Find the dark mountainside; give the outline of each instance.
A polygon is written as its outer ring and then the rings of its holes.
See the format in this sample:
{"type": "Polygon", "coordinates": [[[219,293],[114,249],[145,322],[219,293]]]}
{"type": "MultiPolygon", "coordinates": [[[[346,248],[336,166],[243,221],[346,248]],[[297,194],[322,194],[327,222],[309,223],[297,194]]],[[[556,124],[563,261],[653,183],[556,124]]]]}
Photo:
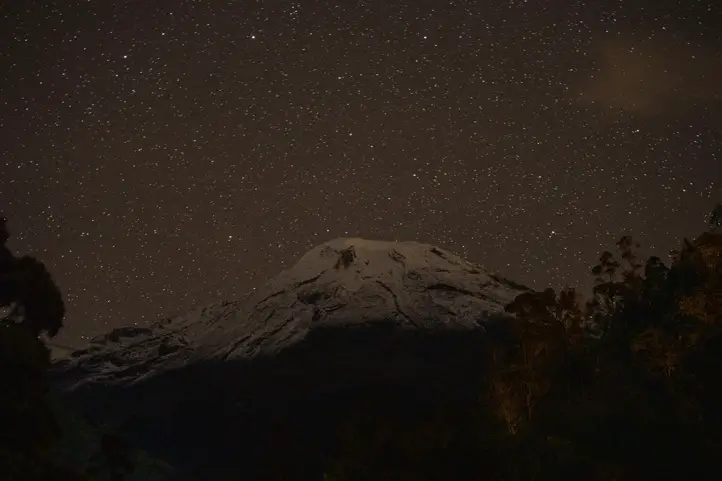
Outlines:
{"type": "MultiPolygon", "coordinates": [[[[722,221],[722,208],[718,206],[710,218],[710,230],[692,241],[685,239],[668,267],[658,258],[637,259],[634,239],[622,236],[614,252],[603,252],[592,272],[596,282],[592,293],[584,298],[573,289],[533,291],[497,276],[442,249],[412,242],[396,243],[358,239],[335,239],[312,250],[291,267],[243,300],[219,303],[143,328],[118,328],[50,369],[50,383],[96,423],[199,480],[510,480],[717,480],[722,466],[722,388],[717,381],[722,363],[722,235],[716,232],[722,221]]],[[[31,335],[14,356],[45,347],[31,335]]],[[[36,390],[43,390],[45,363],[35,371],[36,390]]],[[[32,324],[20,318],[7,326],[33,332],[32,324]]],[[[24,457],[43,460],[43,451],[27,447],[24,457]]],[[[37,426],[38,420],[24,416],[26,426],[37,426]]],[[[116,479],[131,479],[117,469],[116,479]]],[[[17,475],[14,479],[51,479],[17,475]]],[[[13,464],[12,454],[2,462],[13,464]]],[[[101,479],[58,477],[52,479],[101,479]]]]}

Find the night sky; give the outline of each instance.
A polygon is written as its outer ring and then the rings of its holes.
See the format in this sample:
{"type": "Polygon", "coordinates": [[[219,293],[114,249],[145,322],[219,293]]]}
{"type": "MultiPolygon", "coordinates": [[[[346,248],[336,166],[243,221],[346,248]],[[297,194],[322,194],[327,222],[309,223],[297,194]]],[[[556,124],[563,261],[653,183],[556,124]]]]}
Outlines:
{"type": "Polygon", "coordinates": [[[121,325],[142,324],[207,303],[241,297],[315,245],[338,236],[421,241],[443,246],[510,278],[537,288],[588,283],[590,265],[623,234],[633,234],[649,251],[663,256],[683,238],[701,233],[714,203],[722,200],[722,10],[719,0],[641,1],[321,1],[22,1],[0,5],[0,209],[10,218],[11,250],[39,257],[48,267],[67,298],[66,330],[57,341],[80,346],[84,338],[121,325]]]}

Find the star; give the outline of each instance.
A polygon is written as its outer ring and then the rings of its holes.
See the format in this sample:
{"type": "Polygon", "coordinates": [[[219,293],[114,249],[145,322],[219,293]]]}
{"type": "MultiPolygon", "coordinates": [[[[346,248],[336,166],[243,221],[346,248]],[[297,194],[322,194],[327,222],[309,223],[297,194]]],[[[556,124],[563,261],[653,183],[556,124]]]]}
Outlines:
{"type": "Polygon", "coordinates": [[[573,2],[549,10],[539,2],[468,2],[461,8],[409,2],[331,2],[311,11],[278,2],[250,10],[234,3],[194,2],[179,16],[150,1],[141,5],[60,2],[50,16],[40,4],[1,12],[3,101],[0,117],[4,138],[0,182],[1,208],[10,220],[12,250],[37,256],[49,269],[67,298],[67,319],[59,343],[79,345],[113,327],[144,323],[205,304],[242,297],[316,245],[335,237],[412,240],[441,246],[502,275],[535,288],[591,285],[589,265],[627,233],[659,257],[704,229],[712,207],[722,199],[722,126],[719,15],[712,2],[690,2],[683,10],[672,0],[596,4],[573,2]]]}

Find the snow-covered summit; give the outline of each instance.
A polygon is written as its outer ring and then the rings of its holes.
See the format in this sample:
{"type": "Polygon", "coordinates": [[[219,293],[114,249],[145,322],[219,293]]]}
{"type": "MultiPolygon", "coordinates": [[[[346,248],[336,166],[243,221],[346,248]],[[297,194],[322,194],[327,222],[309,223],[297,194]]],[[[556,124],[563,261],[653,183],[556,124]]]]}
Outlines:
{"type": "Polygon", "coordinates": [[[311,249],[297,263],[274,278],[247,299],[239,319],[218,324],[218,337],[210,333],[204,340],[204,345],[218,345],[225,357],[246,357],[261,353],[273,353],[303,338],[310,329],[379,323],[393,324],[403,329],[464,328],[477,328],[487,314],[498,312],[519,293],[519,286],[487,273],[484,269],[440,248],[416,242],[397,242],[370,240],[358,238],[338,238],[311,249]],[[221,344],[220,340],[232,331],[248,337],[247,341],[231,346],[221,344]]]}
{"type": "Polygon", "coordinates": [[[261,356],[272,356],[303,341],[312,331],[327,328],[360,328],[381,324],[396,330],[473,329],[482,328],[486,320],[503,312],[504,306],[527,288],[486,272],[483,268],[441,248],[416,242],[394,242],[340,237],[311,249],[292,266],[243,299],[232,303],[218,303],[154,325],[146,329],[118,329],[95,342],[95,347],[76,354],[70,364],[83,367],[87,374],[121,380],[133,375],[136,380],[149,374],[200,361],[248,360],[261,356]]]}

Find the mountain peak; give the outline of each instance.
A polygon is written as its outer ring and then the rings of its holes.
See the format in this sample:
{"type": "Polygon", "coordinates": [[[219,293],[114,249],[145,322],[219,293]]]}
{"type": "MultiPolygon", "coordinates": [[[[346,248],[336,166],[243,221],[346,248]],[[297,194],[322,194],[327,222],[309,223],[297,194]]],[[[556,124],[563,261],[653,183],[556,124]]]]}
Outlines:
{"type": "Polygon", "coordinates": [[[68,368],[83,366],[84,382],[137,382],[143,378],[198,362],[222,362],[274,356],[300,343],[313,331],[381,327],[394,331],[417,330],[464,330],[483,329],[487,320],[504,315],[504,306],[527,288],[485,271],[482,266],[470,262],[442,248],[417,242],[372,240],[360,238],[336,238],[312,248],[295,263],[241,300],[214,304],[140,329],[121,328],[95,339],[92,347],[74,354],[68,368]]]}
{"type": "Polygon", "coordinates": [[[219,346],[214,356],[223,352],[222,357],[252,357],[258,354],[275,353],[301,340],[313,329],[349,326],[387,325],[400,329],[471,329],[479,327],[489,314],[499,313],[524,287],[489,273],[481,267],[441,248],[419,242],[371,240],[360,238],[337,238],[312,248],[292,266],[269,281],[246,299],[240,317],[234,321],[222,323],[204,339],[203,344],[219,346]],[[247,342],[221,346],[231,332],[238,332],[230,338],[249,336],[247,342]]]}
{"type": "Polygon", "coordinates": [[[372,240],[360,238],[337,238],[314,247],[304,255],[291,267],[269,281],[264,288],[287,288],[313,282],[323,277],[328,281],[345,284],[352,289],[367,280],[401,280],[400,278],[419,269],[440,272],[457,272],[461,271],[477,274],[481,272],[481,268],[449,252],[434,246],[411,241],[394,241],[372,240]]]}

